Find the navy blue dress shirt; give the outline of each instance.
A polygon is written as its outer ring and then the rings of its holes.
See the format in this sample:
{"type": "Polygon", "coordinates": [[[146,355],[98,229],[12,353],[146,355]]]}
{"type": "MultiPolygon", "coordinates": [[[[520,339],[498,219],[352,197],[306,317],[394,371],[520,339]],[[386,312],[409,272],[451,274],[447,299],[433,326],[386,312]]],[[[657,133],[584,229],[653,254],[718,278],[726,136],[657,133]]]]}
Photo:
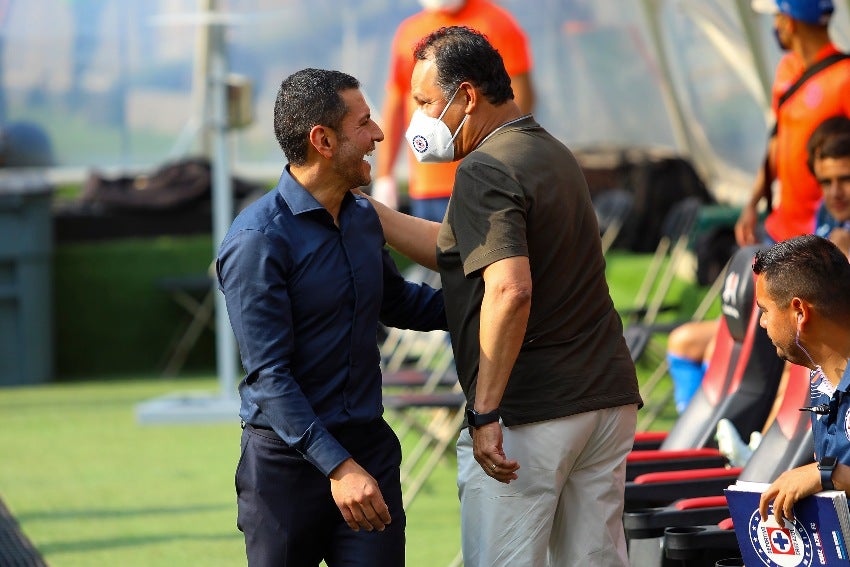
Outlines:
{"type": "Polygon", "coordinates": [[[377,335],[379,320],[389,326],[421,330],[446,329],[442,291],[403,280],[387,250],[377,213],[366,199],[347,194],[342,203],[336,227],[329,212],[290,175],[288,165],[276,188],[240,212],[222,243],[217,261],[217,273],[246,374],[239,386],[242,420],[256,427],[270,428],[326,475],[351,455],[335,439],[333,432],[350,424],[368,423],[380,418],[383,412],[377,335]]]}

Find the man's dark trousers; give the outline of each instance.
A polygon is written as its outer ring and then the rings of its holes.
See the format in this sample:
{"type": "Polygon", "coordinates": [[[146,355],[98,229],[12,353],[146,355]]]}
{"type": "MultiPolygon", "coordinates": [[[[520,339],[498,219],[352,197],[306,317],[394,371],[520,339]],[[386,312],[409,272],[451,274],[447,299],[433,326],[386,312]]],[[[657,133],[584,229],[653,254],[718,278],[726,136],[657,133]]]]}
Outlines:
{"type": "Polygon", "coordinates": [[[240,460],[236,472],[236,486],[238,506],[237,526],[245,535],[247,558],[250,567],[317,567],[323,558],[329,567],[399,567],[404,565],[405,521],[399,478],[401,450],[397,437],[385,421],[379,420],[370,424],[345,427],[333,434],[352,455],[355,461],[376,478],[393,520],[382,532],[361,530],[356,532],[347,526],[331,495],[329,479],[295,450],[288,447],[273,431],[246,426],[242,432],[240,460]]]}

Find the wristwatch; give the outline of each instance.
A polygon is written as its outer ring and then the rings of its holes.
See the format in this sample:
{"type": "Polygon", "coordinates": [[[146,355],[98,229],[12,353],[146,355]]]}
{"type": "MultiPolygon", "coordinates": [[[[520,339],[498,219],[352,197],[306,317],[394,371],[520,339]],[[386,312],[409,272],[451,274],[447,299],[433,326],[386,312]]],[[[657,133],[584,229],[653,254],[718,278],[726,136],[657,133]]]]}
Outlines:
{"type": "Polygon", "coordinates": [[[469,408],[466,411],[467,421],[470,427],[477,428],[484,425],[498,421],[500,417],[498,409],[484,413],[479,413],[473,409],[469,408]]]}
{"type": "Polygon", "coordinates": [[[832,476],[837,464],[837,458],[833,456],[824,456],[817,465],[820,472],[821,483],[823,490],[834,490],[835,488],[832,480],[832,476]]]}

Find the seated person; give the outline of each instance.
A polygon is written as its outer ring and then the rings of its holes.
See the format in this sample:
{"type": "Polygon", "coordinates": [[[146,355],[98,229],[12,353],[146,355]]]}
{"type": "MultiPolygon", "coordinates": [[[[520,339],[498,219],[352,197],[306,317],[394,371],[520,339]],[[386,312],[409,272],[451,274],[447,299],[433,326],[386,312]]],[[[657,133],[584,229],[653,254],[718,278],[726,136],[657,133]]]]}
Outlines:
{"type": "Polygon", "coordinates": [[[814,172],[824,194],[823,200],[818,212],[816,234],[827,238],[838,246],[846,255],[850,255],[850,119],[848,119],[848,133],[835,136],[825,141],[815,161],[814,172]]]}
{"type": "MultiPolygon", "coordinates": [[[[850,159],[845,143],[836,142],[830,145],[829,154],[825,160],[819,160],[824,145],[833,138],[850,135],[850,118],[840,115],[825,119],[812,133],[807,143],[807,165],[824,190],[824,198],[819,211],[814,232],[833,241],[846,252],[850,251],[850,190],[845,179],[842,187],[841,176],[845,175],[850,159]],[[817,167],[826,167],[827,171],[818,177],[817,167]]],[[[718,320],[686,322],[672,331],[668,337],[667,358],[674,387],[674,395],[677,411],[681,413],[693,395],[698,389],[713,350],[718,320]]]]}
{"type": "Polygon", "coordinates": [[[761,518],[766,521],[769,503],[773,502],[773,514],[779,525],[784,525],[784,518],[793,518],[793,505],[799,500],[822,490],[847,490],[850,486],[850,439],[846,434],[850,419],[850,364],[850,294],[845,293],[850,286],[850,265],[845,254],[835,244],[817,235],[804,235],[783,241],[757,253],[752,268],[756,276],[756,299],[762,313],[760,323],[776,347],[778,355],[792,363],[811,368],[812,401],[810,406],[815,452],[815,462],[782,473],[762,495],[760,503],[761,518]]]}
{"type": "MultiPolygon", "coordinates": [[[[807,144],[808,159],[807,164],[823,190],[823,200],[817,215],[815,234],[830,239],[850,258],[850,117],[836,116],[824,120],[813,132],[807,144]]],[[[680,403],[686,403],[699,387],[708,360],[713,349],[718,321],[687,322],[673,330],[669,336],[667,357],[674,386],[677,409],[681,413],[680,403]]],[[[743,442],[732,424],[725,419],[718,423],[717,436],[718,447],[730,460],[733,466],[743,466],[760,441],[762,433],[754,432],[748,444],[743,442]]],[[[765,424],[765,430],[769,426],[773,416],[773,411],[765,424]]],[[[782,385],[777,400],[781,400],[782,385]]]]}

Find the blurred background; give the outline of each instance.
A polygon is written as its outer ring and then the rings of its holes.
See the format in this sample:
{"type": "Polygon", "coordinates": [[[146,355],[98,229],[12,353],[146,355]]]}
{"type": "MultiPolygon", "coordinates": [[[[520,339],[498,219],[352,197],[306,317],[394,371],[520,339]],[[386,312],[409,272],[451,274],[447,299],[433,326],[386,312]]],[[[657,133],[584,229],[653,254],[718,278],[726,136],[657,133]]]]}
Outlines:
{"type": "MultiPolygon", "coordinates": [[[[397,23],[421,8],[415,0],[223,0],[200,3],[196,0],[5,0],[0,3],[0,119],[6,131],[6,166],[28,165],[27,159],[57,167],[66,179],[91,167],[146,168],[199,149],[205,75],[205,24],[198,14],[207,6],[228,17],[225,35],[229,72],[249,83],[255,116],[251,124],[232,134],[232,160],[237,170],[256,177],[280,169],[282,157],[272,134],[271,111],[279,82],[291,72],[307,66],[341,69],[359,78],[377,115],[382,104],[390,43],[397,23]],[[26,150],[15,135],[30,136],[26,150]]],[[[752,14],[746,0],[500,0],[529,34],[534,61],[533,79],[538,93],[537,118],[571,147],[607,145],[668,147],[691,157],[710,185],[748,182],[762,156],[766,125],[766,89],[779,54],[770,32],[771,18],[752,14]]],[[[832,30],[840,44],[848,46],[848,3],[839,0],[832,30]]]]}
{"type": "MultiPolygon", "coordinates": [[[[0,455],[0,498],[0,535],[16,532],[16,519],[52,565],[234,565],[244,561],[243,541],[234,526],[232,472],[239,454],[234,384],[240,372],[228,324],[216,319],[216,292],[209,268],[223,231],[238,208],[274,186],[285,162],[272,131],[272,108],[281,79],[304,67],[335,68],[356,76],[379,124],[392,37],[399,22],[421,9],[418,0],[0,0],[0,455]],[[183,420],[193,409],[171,393],[178,388],[219,393],[225,404],[205,409],[228,424],[162,428],[140,427],[146,401],[178,400],[167,419],[183,420]]],[[[770,125],[769,95],[773,72],[781,54],[772,35],[772,18],[752,13],[748,0],[494,0],[514,15],[531,40],[537,121],[576,152],[594,196],[619,188],[634,195],[634,206],[607,256],[609,285],[617,309],[631,308],[657,247],[665,214],[688,195],[700,199],[699,216],[684,236],[689,248],[670,295],[678,307],[669,317],[690,317],[730,253],[732,227],[761,162],[770,125]]],[[[457,505],[450,457],[440,464],[409,517],[409,565],[449,564],[458,550],[457,505]]],[[[837,0],[830,32],[841,49],[850,50],[850,0],[837,0]]],[[[661,367],[666,337],[660,335],[637,366],[643,389],[661,367]]],[[[654,427],[667,430],[676,416],[662,371],[655,382],[662,385],[654,427]]],[[[398,159],[396,174],[403,188],[407,159],[398,159]]],[[[719,314],[716,300],[706,316],[719,314]]]]}
{"type": "MultiPolygon", "coordinates": [[[[213,304],[208,271],[213,252],[235,211],[273,186],[285,162],[273,134],[272,108],[281,79],[307,66],[341,69],[357,77],[379,123],[393,34],[400,21],[422,9],[417,0],[0,0],[0,241],[0,349],[0,385],[131,372],[179,373],[225,366],[228,386],[235,378],[236,359],[215,360],[216,352],[233,354],[232,343],[215,345],[213,304]]],[[[739,205],[749,196],[771,121],[768,99],[773,70],[781,54],[772,35],[772,18],[753,13],[747,0],[498,0],[516,17],[531,41],[537,120],[575,151],[594,195],[615,187],[634,193],[634,206],[614,248],[650,253],[656,246],[664,216],[677,200],[696,195],[704,203],[690,248],[696,249],[699,234],[713,230],[714,265],[725,262],[739,205]]],[[[850,48],[850,1],[837,0],[830,32],[841,48],[850,48]]],[[[404,188],[407,159],[398,159],[395,173],[404,188]]],[[[703,269],[698,284],[708,284],[718,269],[703,269]]]]}

